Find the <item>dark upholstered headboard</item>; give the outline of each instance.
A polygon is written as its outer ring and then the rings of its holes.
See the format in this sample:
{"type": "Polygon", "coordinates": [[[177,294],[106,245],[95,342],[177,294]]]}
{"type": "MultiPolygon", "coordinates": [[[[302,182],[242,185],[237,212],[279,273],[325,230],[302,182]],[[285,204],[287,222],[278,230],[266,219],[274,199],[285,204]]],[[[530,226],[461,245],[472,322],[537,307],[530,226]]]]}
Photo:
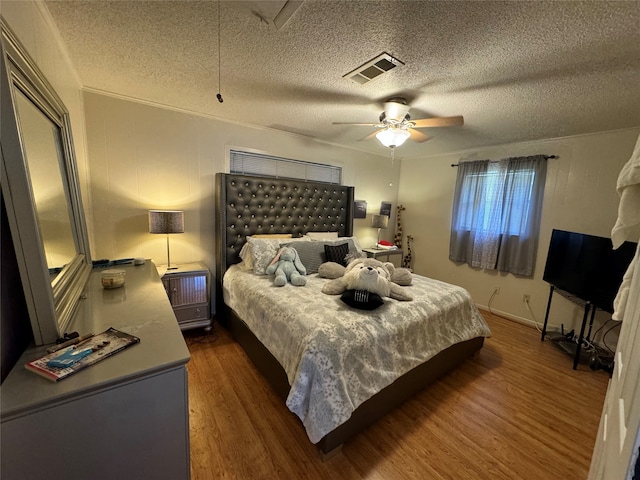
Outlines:
{"type": "Polygon", "coordinates": [[[337,231],[339,236],[353,236],[354,187],[302,181],[293,179],[271,178],[220,173],[216,175],[216,223],[215,240],[217,253],[216,258],[217,305],[222,303],[221,290],[222,277],[229,266],[240,262],[239,254],[247,236],[257,234],[291,233],[295,237],[314,231],[337,231]]]}

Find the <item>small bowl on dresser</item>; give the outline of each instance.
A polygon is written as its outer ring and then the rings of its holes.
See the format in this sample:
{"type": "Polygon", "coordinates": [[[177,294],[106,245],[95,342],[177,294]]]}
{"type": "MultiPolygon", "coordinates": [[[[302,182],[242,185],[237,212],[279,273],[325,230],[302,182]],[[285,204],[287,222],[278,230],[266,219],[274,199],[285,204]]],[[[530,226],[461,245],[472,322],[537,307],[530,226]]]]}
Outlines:
{"type": "Polygon", "coordinates": [[[101,278],[102,286],[106,289],[110,289],[122,287],[125,283],[126,274],[125,270],[117,269],[111,269],[101,272],[101,278]]]}

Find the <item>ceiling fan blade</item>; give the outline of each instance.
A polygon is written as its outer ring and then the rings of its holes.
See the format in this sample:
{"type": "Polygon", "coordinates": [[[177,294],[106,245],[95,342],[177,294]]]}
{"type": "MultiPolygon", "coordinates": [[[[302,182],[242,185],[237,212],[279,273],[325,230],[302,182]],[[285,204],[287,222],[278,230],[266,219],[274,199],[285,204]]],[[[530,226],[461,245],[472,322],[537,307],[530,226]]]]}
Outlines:
{"type": "Polygon", "coordinates": [[[374,131],[372,132],[366,136],[358,140],[359,141],[369,140],[370,139],[375,138],[375,137],[378,132],[379,131],[374,131]]]}
{"type": "Polygon", "coordinates": [[[363,126],[370,126],[381,127],[385,126],[378,123],[363,123],[343,122],[332,122],[333,125],[342,125],[363,126]]]}
{"type": "Polygon", "coordinates": [[[454,126],[460,126],[464,124],[464,120],[462,116],[453,116],[449,117],[439,117],[424,119],[410,120],[414,124],[414,128],[441,127],[454,126]]]}
{"type": "Polygon", "coordinates": [[[406,129],[409,131],[410,135],[410,139],[418,143],[422,143],[430,139],[430,137],[417,130],[410,128],[406,129]]]}

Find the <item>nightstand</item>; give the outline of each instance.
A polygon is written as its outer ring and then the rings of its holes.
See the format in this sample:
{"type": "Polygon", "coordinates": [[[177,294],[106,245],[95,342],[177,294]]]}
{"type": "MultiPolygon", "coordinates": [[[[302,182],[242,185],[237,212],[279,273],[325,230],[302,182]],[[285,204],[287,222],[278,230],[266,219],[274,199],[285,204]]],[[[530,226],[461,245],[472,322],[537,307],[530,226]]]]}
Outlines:
{"type": "Polygon", "coordinates": [[[366,253],[368,258],[374,258],[380,260],[379,256],[380,257],[386,257],[386,261],[391,261],[390,258],[391,255],[400,255],[400,264],[402,261],[402,253],[403,255],[402,249],[396,248],[398,249],[387,249],[365,248],[361,249],[366,253]]]}
{"type": "MultiPolygon", "coordinates": [[[[212,321],[210,311],[210,273],[207,267],[201,263],[181,264],[175,269],[167,270],[162,274],[161,278],[181,330],[204,327],[207,332],[212,328],[212,321]]],[[[158,270],[162,271],[163,267],[161,265],[158,270]]]]}

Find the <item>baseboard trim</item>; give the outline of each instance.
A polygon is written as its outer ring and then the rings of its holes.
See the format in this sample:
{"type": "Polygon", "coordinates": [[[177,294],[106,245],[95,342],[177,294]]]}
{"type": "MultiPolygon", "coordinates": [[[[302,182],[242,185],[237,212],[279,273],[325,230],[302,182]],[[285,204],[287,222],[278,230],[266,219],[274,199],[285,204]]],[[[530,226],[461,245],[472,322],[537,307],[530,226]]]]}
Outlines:
{"type": "MultiPolygon", "coordinates": [[[[542,322],[538,323],[536,328],[536,322],[531,319],[526,318],[514,315],[510,313],[494,309],[489,310],[488,306],[477,304],[477,306],[480,310],[502,317],[535,329],[542,329],[542,322]]],[[[559,332],[562,327],[548,323],[547,328],[547,332],[559,332]]]]}

